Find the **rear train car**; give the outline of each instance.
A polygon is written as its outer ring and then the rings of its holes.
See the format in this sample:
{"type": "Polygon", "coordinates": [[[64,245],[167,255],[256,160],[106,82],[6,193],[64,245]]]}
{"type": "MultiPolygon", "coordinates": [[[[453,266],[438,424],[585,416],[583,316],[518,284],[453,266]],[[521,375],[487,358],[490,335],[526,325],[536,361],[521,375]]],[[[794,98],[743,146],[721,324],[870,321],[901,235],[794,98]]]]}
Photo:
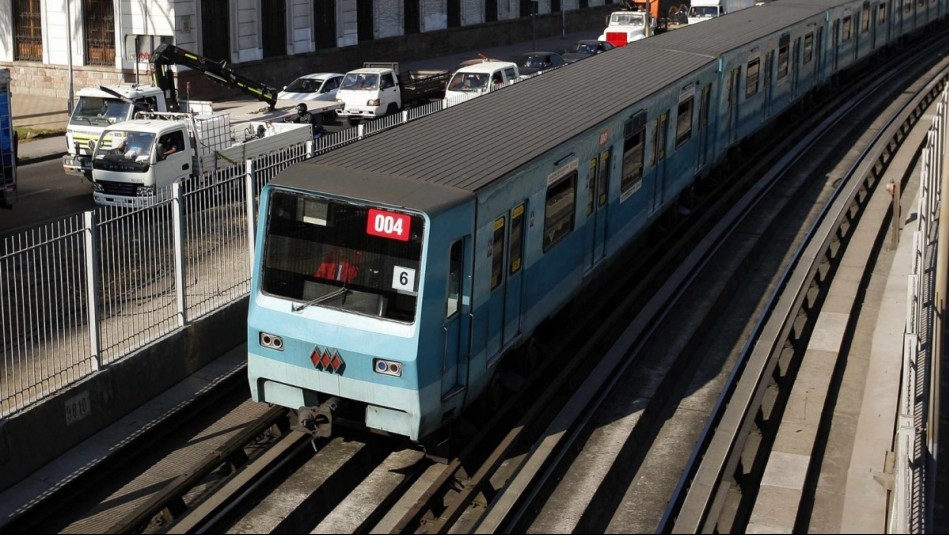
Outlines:
{"type": "Polygon", "coordinates": [[[350,414],[371,428],[420,440],[450,423],[486,389],[499,364],[589,283],[610,260],[637,238],[731,150],[844,68],[868,57],[899,35],[873,39],[892,30],[892,21],[871,22],[868,44],[831,46],[834,21],[863,13],[863,4],[796,0],[782,0],[669,32],[496,91],[292,166],[262,190],[248,317],[248,378],[253,399],[295,409],[299,426],[319,435],[329,433],[335,417],[350,414]],[[551,100],[549,87],[558,87],[556,100],[551,100]]]}

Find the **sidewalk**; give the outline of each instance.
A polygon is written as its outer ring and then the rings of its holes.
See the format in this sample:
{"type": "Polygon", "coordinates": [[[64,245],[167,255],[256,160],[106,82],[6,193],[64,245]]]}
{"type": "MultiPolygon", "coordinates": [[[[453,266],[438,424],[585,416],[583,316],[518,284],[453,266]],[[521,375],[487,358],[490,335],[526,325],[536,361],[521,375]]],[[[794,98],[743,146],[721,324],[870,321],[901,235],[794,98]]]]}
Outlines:
{"type": "MultiPolygon", "coordinates": [[[[453,69],[463,60],[475,58],[478,52],[491,58],[506,59],[519,53],[534,49],[561,52],[575,41],[582,39],[597,39],[600,30],[589,30],[581,32],[570,33],[563,36],[546,37],[504,46],[488,48],[475,52],[454,54],[407,63],[403,66],[408,69],[428,68],[445,69],[453,69]]],[[[14,93],[12,102],[14,127],[50,131],[55,130],[64,131],[68,121],[67,102],[65,98],[34,95],[22,91],[14,93]]],[[[20,138],[18,148],[19,164],[23,165],[60,158],[66,152],[66,141],[63,135],[34,139],[20,138]]],[[[215,109],[225,110],[251,100],[249,99],[215,103],[215,109]]]]}

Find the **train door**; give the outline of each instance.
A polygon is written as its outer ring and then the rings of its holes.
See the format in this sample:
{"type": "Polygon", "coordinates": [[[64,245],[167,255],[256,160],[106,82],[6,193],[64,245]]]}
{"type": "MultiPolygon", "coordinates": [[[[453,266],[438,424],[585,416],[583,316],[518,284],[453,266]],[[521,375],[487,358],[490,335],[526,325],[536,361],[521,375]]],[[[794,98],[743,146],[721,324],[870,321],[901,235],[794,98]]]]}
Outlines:
{"type": "Polygon", "coordinates": [[[727,101],[726,132],[727,146],[730,146],[736,142],[738,133],[739,107],[739,97],[741,74],[741,67],[735,67],[729,74],[727,93],[727,101]]]}
{"type": "Polygon", "coordinates": [[[774,93],[773,88],[773,79],[774,57],[775,55],[774,50],[768,50],[765,56],[764,81],[763,79],[764,89],[764,96],[765,100],[764,107],[764,117],[766,118],[771,116],[772,110],[772,101],[774,93]]]}
{"type": "Polygon", "coordinates": [[[467,236],[454,242],[449,249],[448,284],[445,324],[444,322],[445,348],[442,365],[442,397],[450,395],[460,390],[466,379],[464,375],[467,366],[463,365],[469,356],[471,307],[471,266],[471,237],[467,236]]]}
{"type": "Polygon", "coordinates": [[[509,212],[510,218],[507,261],[507,282],[505,286],[505,293],[503,343],[505,347],[520,334],[521,318],[522,272],[526,225],[525,218],[527,214],[526,202],[518,205],[509,212]]]}
{"type": "Polygon", "coordinates": [[[654,142],[652,156],[652,160],[654,171],[654,185],[650,208],[650,215],[662,206],[664,201],[665,169],[665,150],[667,141],[668,119],[668,111],[661,113],[659,118],[653,121],[654,134],[653,138],[654,142]]]}
{"type": "Polygon", "coordinates": [[[698,152],[697,169],[702,170],[707,165],[708,139],[708,132],[711,94],[711,83],[703,87],[701,94],[699,114],[699,126],[697,134],[697,142],[698,152]]]}
{"type": "Polygon", "coordinates": [[[586,193],[587,241],[588,245],[585,264],[587,273],[602,260],[605,254],[606,232],[606,211],[608,195],[608,175],[610,167],[610,150],[608,149],[588,161],[588,171],[586,179],[586,193]]]}

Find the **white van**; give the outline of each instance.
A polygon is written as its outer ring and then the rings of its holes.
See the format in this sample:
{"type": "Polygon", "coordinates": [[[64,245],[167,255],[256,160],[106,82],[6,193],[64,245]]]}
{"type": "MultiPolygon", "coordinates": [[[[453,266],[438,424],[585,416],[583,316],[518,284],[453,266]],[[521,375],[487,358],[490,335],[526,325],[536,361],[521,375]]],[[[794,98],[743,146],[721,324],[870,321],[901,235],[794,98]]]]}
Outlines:
{"type": "Polygon", "coordinates": [[[514,62],[487,60],[486,61],[460,68],[453,75],[446,88],[444,99],[444,108],[515,82],[519,76],[518,67],[514,62]]]}

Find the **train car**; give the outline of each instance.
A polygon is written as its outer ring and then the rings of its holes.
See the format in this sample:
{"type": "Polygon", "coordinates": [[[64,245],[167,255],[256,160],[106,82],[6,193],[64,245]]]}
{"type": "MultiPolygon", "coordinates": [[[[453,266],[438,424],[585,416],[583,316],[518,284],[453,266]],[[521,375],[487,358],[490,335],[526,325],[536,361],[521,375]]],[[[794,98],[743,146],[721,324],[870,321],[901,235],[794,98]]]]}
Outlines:
{"type": "Polygon", "coordinates": [[[704,173],[721,162],[734,147],[847,66],[867,58],[886,43],[864,48],[825,38],[847,17],[862,12],[862,2],[782,0],[660,35],[471,100],[290,167],[262,189],[248,315],[248,380],[253,399],[294,409],[299,428],[327,435],[337,414],[352,413],[371,428],[420,440],[443,428],[484,392],[501,362],[576,295],[616,256],[649,228],[704,173]],[[558,87],[556,100],[550,96],[549,87],[558,87]]]}

